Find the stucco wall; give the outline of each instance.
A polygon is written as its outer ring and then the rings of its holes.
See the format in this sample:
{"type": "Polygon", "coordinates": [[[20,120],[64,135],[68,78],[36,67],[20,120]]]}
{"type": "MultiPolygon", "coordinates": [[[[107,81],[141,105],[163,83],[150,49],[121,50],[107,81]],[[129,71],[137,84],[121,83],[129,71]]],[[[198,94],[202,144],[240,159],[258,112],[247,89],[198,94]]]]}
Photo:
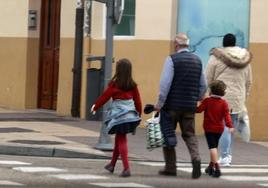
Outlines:
{"type": "Polygon", "coordinates": [[[60,34],[61,38],[60,43],[60,48],[59,71],[58,93],[57,104],[57,113],[65,115],[70,115],[71,113],[72,88],[72,70],[74,59],[74,48],[75,26],[75,16],[76,4],[76,0],[62,0],[61,5],[61,23],[60,34]]]}
{"type": "Polygon", "coordinates": [[[267,14],[268,1],[264,0],[251,0],[251,6],[250,29],[250,50],[253,55],[252,67],[253,73],[253,84],[252,91],[249,97],[247,104],[248,105],[251,124],[252,138],[256,140],[268,140],[268,128],[267,123],[268,101],[268,88],[265,86],[268,82],[267,70],[268,70],[267,58],[268,44],[268,12],[267,14]]]}
{"type": "Polygon", "coordinates": [[[28,0],[13,0],[11,1],[0,1],[0,21],[1,25],[0,32],[0,55],[1,59],[0,68],[0,73],[1,77],[0,82],[0,105],[5,107],[18,108],[22,109],[25,108],[25,94],[26,72],[27,46],[28,42],[27,38],[28,34],[27,26],[28,22],[28,0]]]}

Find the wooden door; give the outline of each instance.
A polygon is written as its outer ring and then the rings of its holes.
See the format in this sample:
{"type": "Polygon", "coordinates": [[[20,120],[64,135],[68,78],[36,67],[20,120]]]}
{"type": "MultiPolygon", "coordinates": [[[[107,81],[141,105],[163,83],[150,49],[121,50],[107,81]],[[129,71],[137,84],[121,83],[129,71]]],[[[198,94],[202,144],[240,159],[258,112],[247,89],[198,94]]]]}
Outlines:
{"type": "Polygon", "coordinates": [[[57,102],[58,81],[59,61],[59,57],[60,35],[60,10],[61,0],[42,0],[41,15],[40,41],[40,58],[39,65],[40,63],[39,74],[39,87],[38,108],[51,109],[55,110],[57,102]]]}

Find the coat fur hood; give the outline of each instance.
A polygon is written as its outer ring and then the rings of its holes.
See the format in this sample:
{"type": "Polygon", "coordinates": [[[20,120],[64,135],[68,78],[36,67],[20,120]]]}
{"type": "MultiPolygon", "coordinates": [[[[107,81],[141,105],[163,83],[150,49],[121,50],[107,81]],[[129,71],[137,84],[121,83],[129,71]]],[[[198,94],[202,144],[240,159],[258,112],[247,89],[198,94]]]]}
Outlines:
{"type": "Polygon", "coordinates": [[[247,49],[238,47],[226,47],[224,48],[213,48],[210,53],[210,55],[214,55],[216,58],[220,60],[229,67],[238,69],[246,67],[251,61],[252,59],[252,55],[247,49]]]}

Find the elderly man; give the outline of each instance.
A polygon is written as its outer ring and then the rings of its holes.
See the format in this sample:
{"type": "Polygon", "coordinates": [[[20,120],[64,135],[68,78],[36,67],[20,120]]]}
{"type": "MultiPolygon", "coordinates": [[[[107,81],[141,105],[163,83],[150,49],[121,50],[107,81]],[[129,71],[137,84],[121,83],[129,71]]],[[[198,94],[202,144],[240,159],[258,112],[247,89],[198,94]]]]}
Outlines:
{"type": "Polygon", "coordinates": [[[163,149],[165,164],[165,168],[159,171],[160,175],[177,176],[176,163],[176,153],[175,149],[176,143],[176,137],[175,132],[177,124],[179,122],[182,137],[186,144],[190,154],[193,168],[192,173],[192,178],[197,180],[201,175],[201,169],[200,171],[201,161],[198,146],[198,142],[195,133],[195,112],[198,101],[202,99],[206,91],[207,86],[204,74],[202,68],[202,63],[199,57],[190,52],[189,51],[189,40],[186,34],[180,32],[176,37],[174,43],[176,52],[168,57],[165,61],[160,81],[160,91],[157,104],[155,106],[156,110],[160,111],[161,117],[160,122],[166,145],[163,149]]]}

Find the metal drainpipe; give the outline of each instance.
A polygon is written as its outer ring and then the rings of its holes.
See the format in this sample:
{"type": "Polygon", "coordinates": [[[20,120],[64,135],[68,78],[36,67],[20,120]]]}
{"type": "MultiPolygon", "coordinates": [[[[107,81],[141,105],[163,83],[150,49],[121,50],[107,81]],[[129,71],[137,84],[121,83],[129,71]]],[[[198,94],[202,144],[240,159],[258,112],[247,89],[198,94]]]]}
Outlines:
{"type": "Polygon", "coordinates": [[[73,83],[72,100],[71,115],[74,117],[80,117],[80,110],[81,90],[81,80],[82,64],[83,58],[82,60],[83,54],[83,33],[84,13],[84,0],[77,0],[76,16],[76,20],[75,25],[76,23],[75,32],[75,38],[74,59],[74,63],[72,71],[73,73],[73,83]]]}

